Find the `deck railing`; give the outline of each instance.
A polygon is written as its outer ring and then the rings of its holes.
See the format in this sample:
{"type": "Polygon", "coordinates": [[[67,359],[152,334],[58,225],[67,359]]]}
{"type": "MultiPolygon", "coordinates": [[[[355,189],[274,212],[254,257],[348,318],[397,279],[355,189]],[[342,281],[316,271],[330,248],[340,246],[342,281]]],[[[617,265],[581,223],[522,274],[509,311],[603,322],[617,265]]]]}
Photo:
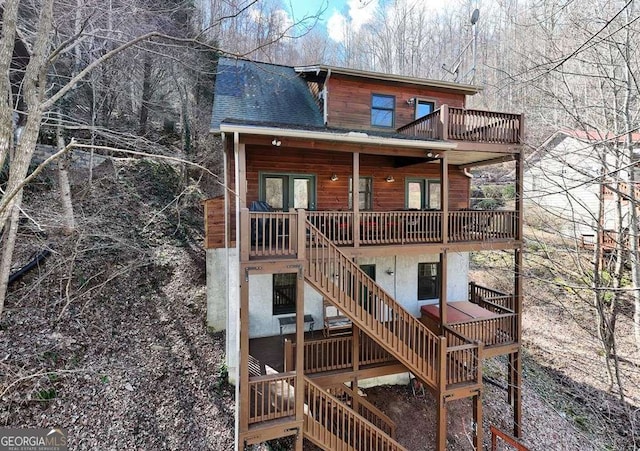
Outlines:
{"type": "Polygon", "coordinates": [[[472,302],[497,313],[513,313],[515,310],[515,299],[513,295],[479,285],[474,282],[469,282],[469,301],[472,302]],[[504,310],[497,311],[491,306],[499,306],[504,310]]]}
{"type": "Polygon", "coordinates": [[[362,417],[324,389],[305,378],[305,404],[304,427],[305,437],[324,448],[338,451],[347,450],[376,450],[393,451],[405,449],[382,430],[362,417]]]}
{"type": "Polygon", "coordinates": [[[521,144],[523,122],[522,115],[488,111],[457,108],[444,105],[441,108],[398,129],[399,133],[415,136],[424,139],[450,140],[502,144],[521,144]]]}
{"type": "MultiPolygon", "coordinates": [[[[443,211],[411,211],[359,212],[359,230],[354,229],[354,212],[326,211],[303,212],[317,229],[337,246],[352,246],[357,242],[361,245],[400,245],[438,243],[443,242],[442,229],[443,211]]],[[[242,241],[243,251],[251,258],[286,257],[291,258],[297,256],[299,217],[300,212],[257,212],[241,210],[241,229],[247,232],[240,235],[248,238],[242,241]]],[[[517,236],[517,213],[513,211],[490,210],[449,211],[447,241],[456,243],[486,241],[502,241],[515,240],[517,236]]]]}
{"type": "Polygon", "coordinates": [[[249,424],[271,420],[295,415],[295,400],[294,391],[295,373],[291,372],[253,377],[249,379],[249,424]]]}
{"type": "Polygon", "coordinates": [[[328,390],[332,395],[344,402],[357,412],[358,414],[390,436],[391,438],[395,439],[397,426],[388,416],[364,398],[358,395],[344,385],[340,384],[328,390]]]}
{"type": "MultiPolygon", "coordinates": [[[[312,374],[353,368],[354,364],[353,353],[353,336],[345,336],[308,340],[304,341],[304,374],[312,374]]],[[[361,334],[359,341],[360,346],[358,363],[360,367],[376,364],[397,362],[395,358],[369,337],[361,334]]],[[[293,358],[297,344],[285,339],[285,371],[295,371],[295,362],[293,358]]]]}
{"type": "Polygon", "coordinates": [[[446,387],[450,389],[459,384],[482,384],[482,359],[481,354],[482,346],[448,326],[444,327],[444,335],[446,338],[446,387]]]}
{"type": "Polygon", "coordinates": [[[491,318],[478,319],[452,324],[449,327],[465,337],[482,342],[486,348],[511,344],[517,342],[517,334],[516,330],[517,322],[517,315],[514,313],[504,313],[491,318]]]}
{"type": "MultiPolygon", "coordinates": [[[[630,187],[633,187],[635,200],[636,199],[640,200],[640,183],[638,182],[632,184],[626,183],[617,183],[617,189],[618,193],[621,197],[621,201],[628,201],[630,196],[630,187]]],[[[604,185],[603,190],[605,200],[606,199],[613,199],[616,192],[616,185],[613,181],[610,185],[604,185]]]]}

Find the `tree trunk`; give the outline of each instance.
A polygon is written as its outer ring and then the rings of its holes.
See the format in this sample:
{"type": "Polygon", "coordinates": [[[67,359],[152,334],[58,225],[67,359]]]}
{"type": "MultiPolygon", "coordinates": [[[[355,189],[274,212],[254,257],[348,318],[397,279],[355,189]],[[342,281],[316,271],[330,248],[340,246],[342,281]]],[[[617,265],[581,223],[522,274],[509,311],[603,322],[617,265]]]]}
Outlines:
{"type": "MultiPolygon", "coordinates": [[[[68,167],[70,160],[71,153],[69,151],[58,160],[58,177],[59,181],[60,197],[63,213],[63,232],[68,235],[74,232],[76,227],[74,215],[68,171],[68,167]]],[[[57,138],[59,151],[65,148],[65,142],[58,127],[58,136],[57,138]]]]}

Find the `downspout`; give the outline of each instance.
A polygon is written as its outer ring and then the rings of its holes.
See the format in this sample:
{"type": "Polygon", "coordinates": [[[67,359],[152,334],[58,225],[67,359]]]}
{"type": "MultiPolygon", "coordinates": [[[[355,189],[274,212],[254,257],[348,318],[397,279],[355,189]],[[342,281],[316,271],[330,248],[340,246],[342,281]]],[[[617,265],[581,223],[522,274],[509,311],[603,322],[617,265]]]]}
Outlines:
{"type": "MultiPolygon", "coordinates": [[[[234,150],[234,161],[235,193],[239,192],[237,188],[238,184],[239,171],[238,167],[239,159],[238,149],[239,145],[239,133],[235,131],[233,136],[234,150]]],[[[235,207],[236,235],[236,241],[237,257],[239,262],[240,224],[239,203],[236,197],[235,207]]],[[[232,352],[238,352],[240,344],[240,313],[238,307],[237,311],[233,312],[235,319],[235,327],[234,334],[235,344],[237,349],[232,352]]],[[[235,378],[235,399],[240,400],[240,357],[238,356],[238,360],[236,361],[235,378]]],[[[235,415],[235,430],[234,451],[239,451],[239,437],[240,415],[235,415]]],[[[238,264],[238,278],[241,278],[240,269],[238,264]]],[[[240,296],[238,292],[238,300],[240,296]]],[[[230,332],[228,328],[227,333],[230,332]]]]}
{"type": "Polygon", "coordinates": [[[327,87],[331,74],[331,70],[330,67],[327,71],[327,76],[326,76],[323,88],[323,117],[324,125],[327,125],[328,121],[328,91],[327,87]]]}

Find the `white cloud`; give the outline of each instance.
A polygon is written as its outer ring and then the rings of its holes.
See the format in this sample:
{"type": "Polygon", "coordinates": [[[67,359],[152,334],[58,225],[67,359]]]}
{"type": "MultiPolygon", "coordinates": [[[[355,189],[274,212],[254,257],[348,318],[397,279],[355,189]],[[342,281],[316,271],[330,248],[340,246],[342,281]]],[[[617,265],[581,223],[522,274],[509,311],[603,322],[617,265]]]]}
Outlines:
{"type": "Polygon", "coordinates": [[[348,0],[347,4],[349,7],[349,14],[351,21],[351,25],[356,33],[364,25],[371,22],[378,7],[378,0],[348,0]]]}
{"type": "Polygon", "coordinates": [[[347,28],[347,21],[346,17],[337,11],[335,11],[328,20],[326,25],[328,34],[331,39],[336,42],[344,42],[347,28]]]}
{"type": "Polygon", "coordinates": [[[368,24],[373,20],[375,13],[378,8],[378,0],[347,0],[348,12],[348,18],[343,14],[335,10],[327,22],[327,30],[330,38],[337,42],[344,42],[346,35],[349,29],[357,33],[363,25],[368,24]]]}

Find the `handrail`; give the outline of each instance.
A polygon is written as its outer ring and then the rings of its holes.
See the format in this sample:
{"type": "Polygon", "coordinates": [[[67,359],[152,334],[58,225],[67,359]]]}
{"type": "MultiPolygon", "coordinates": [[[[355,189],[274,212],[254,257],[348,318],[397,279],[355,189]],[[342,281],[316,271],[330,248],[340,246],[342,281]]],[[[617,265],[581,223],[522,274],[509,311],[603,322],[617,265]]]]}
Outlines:
{"type": "Polygon", "coordinates": [[[482,343],[473,340],[463,334],[459,333],[449,325],[444,327],[443,333],[447,339],[446,356],[446,388],[449,389],[458,384],[476,383],[478,385],[482,383],[482,343]]]}
{"type": "Polygon", "coordinates": [[[374,405],[343,384],[328,389],[330,393],[337,398],[342,400],[343,396],[348,398],[346,403],[361,416],[389,435],[391,438],[395,439],[397,426],[394,421],[374,405]]]}
{"type": "Polygon", "coordinates": [[[482,342],[486,348],[497,346],[501,346],[514,343],[518,340],[516,327],[517,325],[517,314],[513,313],[504,313],[488,318],[478,318],[467,321],[449,324],[450,328],[468,339],[482,342]]]}
{"type": "Polygon", "coordinates": [[[249,424],[271,420],[295,415],[295,401],[294,388],[296,376],[294,372],[288,372],[252,377],[249,380],[249,424]]]}
{"type": "Polygon", "coordinates": [[[494,306],[498,306],[510,312],[515,312],[515,300],[512,294],[507,293],[479,285],[474,282],[469,282],[469,301],[476,304],[483,306],[483,302],[493,311],[491,307],[494,306]]]}
{"type": "MultiPolygon", "coordinates": [[[[313,374],[330,371],[352,368],[354,363],[353,354],[353,336],[343,336],[317,339],[304,341],[304,356],[303,361],[305,374],[313,374]]],[[[364,335],[360,337],[359,366],[393,362],[397,360],[368,336],[364,335]]],[[[285,355],[295,355],[296,343],[285,340],[285,355]]],[[[295,370],[295,363],[288,357],[286,370],[295,370]]]]}
{"type": "Polygon", "coordinates": [[[438,377],[436,362],[439,355],[439,338],[416,318],[399,304],[312,224],[307,220],[306,225],[308,240],[307,261],[305,267],[306,278],[317,290],[331,301],[363,331],[374,339],[425,383],[433,387],[437,387],[438,377]]]}
{"type": "Polygon", "coordinates": [[[499,144],[520,144],[523,134],[523,124],[522,115],[500,112],[458,108],[443,105],[440,109],[398,128],[397,132],[426,139],[451,140],[458,140],[474,142],[487,142],[499,144]]]}
{"type": "Polygon", "coordinates": [[[405,449],[385,432],[356,413],[338,399],[305,377],[304,381],[305,387],[305,400],[304,433],[305,437],[325,449],[340,450],[371,450],[400,451],[405,449]]]}

